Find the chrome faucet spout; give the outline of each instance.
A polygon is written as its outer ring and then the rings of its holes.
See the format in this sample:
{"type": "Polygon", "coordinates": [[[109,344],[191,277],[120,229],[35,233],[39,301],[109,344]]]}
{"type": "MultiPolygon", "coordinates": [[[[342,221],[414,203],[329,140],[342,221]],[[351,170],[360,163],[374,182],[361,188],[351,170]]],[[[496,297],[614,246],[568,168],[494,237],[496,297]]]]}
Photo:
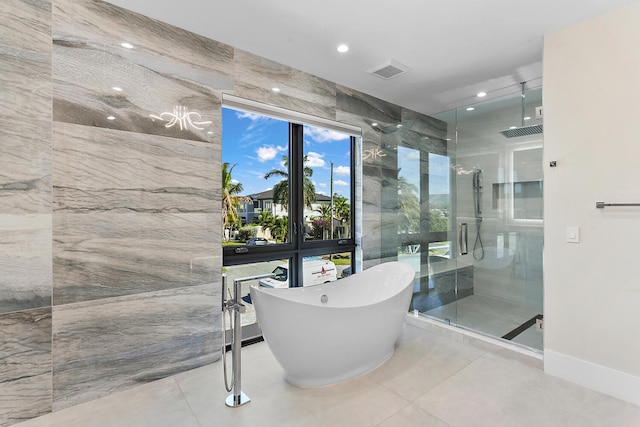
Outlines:
{"type": "Polygon", "coordinates": [[[247,281],[258,280],[265,278],[275,277],[275,273],[266,273],[268,274],[264,274],[251,276],[240,278],[234,279],[234,286],[235,284],[236,283],[242,283],[247,281]]]}

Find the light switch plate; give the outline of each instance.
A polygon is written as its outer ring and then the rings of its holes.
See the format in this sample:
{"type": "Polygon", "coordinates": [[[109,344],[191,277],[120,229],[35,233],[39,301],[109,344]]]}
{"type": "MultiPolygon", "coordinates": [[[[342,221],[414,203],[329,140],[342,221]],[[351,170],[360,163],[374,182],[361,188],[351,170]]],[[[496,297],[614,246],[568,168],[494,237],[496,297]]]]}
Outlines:
{"type": "Polygon", "coordinates": [[[579,243],[580,241],[580,230],[578,226],[567,226],[566,229],[566,241],[570,243],[579,243]]]}

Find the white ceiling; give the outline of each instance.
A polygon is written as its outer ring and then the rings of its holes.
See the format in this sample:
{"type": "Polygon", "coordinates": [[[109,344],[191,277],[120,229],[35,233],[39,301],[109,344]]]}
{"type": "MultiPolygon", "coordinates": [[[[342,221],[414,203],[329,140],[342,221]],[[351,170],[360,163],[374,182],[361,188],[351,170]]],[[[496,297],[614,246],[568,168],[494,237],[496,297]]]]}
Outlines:
{"type": "Polygon", "coordinates": [[[371,95],[426,114],[433,114],[477,102],[476,93],[483,91],[488,93],[487,99],[519,91],[521,81],[527,81],[527,87],[541,86],[542,82],[542,52],[544,35],[615,9],[629,5],[639,0],[538,0],[534,2],[517,0],[399,0],[384,2],[377,0],[332,0],[314,1],[266,0],[107,0],[112,3],[371,95]],[[384,80],[366,71],[392,60],[411,68],[408,72],[388,80],[384,80]],[[347,43],[351,47],[347,54],[339,54],[335,49],[339,43],[347,43]]]}

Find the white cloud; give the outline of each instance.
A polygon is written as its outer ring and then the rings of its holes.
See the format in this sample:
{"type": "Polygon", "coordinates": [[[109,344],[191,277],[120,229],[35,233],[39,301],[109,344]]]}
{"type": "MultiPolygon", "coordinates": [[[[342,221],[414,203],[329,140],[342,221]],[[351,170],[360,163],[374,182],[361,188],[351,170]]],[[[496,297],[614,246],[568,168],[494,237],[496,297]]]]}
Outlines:
{"type": "Polygon", "coordinates": [[[232,184],[236,184],[240,182],[241,181],[239,181],[236,179],[232,178],[231,181],[232,184]]]}
{"type": "Polygon", "coordinates": [[[350,167],[348,166],[339,166],[334,168],[334,174],[338,175],[349,176],[350,174],[350,167]]]}
{"type": "Polygon", "coordinates": [[[235,116],[239,119],[247,119],[251,121],[251,124],[248,125],[247,130],[252,130],[259,125],[267,122],[273,119],[269,118],[269,117],[253,113],[245,112],[241,111],[237,111],[235,116]]]}
{"type": "Polygon", "coordinates": [[[349,183],[341,180],[335,180],[333,184],[335,185],[333,186],[349,186],[349,183]]]}
{"type": "Polygon", "coordinates": [[[259,148],[258,148],[256,152],[259,161],[264,163],[266,161],[274,159],[278,153],[278,149],[276,147],[270,146],[264,146],[259,148]]]}
{"type": "Polygon", "coordinates": [[[347,140],[349,139],[349,135],[332,130],[313,127],[307,126],[305,129],[305,136],[308,137],[316,142],[329,142],[347,140]]]}
{"type": "Polygon", "coordinates": [[[327,186],[327,184],[323,182],[323,183],[316,184],[316,187],[326,188],[327,186]]]}
{"type": "Polygon", "coordinates": [[[304,166],[313,167],[324,167],[326,163],[323,159],[324,155],[319,153],[313,152],[308,152],[307,155],[307,161],[304,166]]]}
{"type": "Polygon", "coordinates": [[[266,117],[258,114],[241,111],[237,111],[236,113],[236,117],[240,119],[248,119],[252,121],[257,121],[265,118],[266,117]]]}

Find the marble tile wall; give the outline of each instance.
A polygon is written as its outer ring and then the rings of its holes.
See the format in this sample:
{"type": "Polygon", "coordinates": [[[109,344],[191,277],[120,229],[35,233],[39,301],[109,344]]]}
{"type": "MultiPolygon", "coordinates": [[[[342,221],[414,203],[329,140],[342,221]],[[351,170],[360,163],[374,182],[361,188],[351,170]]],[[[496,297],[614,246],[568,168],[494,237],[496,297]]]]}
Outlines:
{"type": "Polygon", "coordinates": [[[215,296],[217,287],[211,283],[202,285],[104,299],[74,304],[55,306],[53,310],[53,410],[60,409],[97,398],[135,385],[152,381],[213,362],[219,358],[220,350],[219,333],[211,326],[221,324],[220,309],[212,310],[212,301],[219,301],[220,296],[215,296]]]}
{"type": "Polygon", "coordinates": [[[233,95],[307,114],[332,120],[336,119],[336,84],[238,49],[236,48],[234,58],[234,84],[233,95]],[[275,94],[272,89],[277,86],[281,90],[275,94]]]}
{"type": "Polygon", "coordinates": [[[53,7],[53,186],[53,410],[60,409],[217,360],[221,337],[219,317],[221,254],[220,182],[221,92],[232,88],[232,48],[100,1],[55,0],[53,7]],[[123,40],[132,44],[133,48],[121,47],[123,40]]]}
{"type": "Polygon", "coordinates": [[[3,5],[3,11],[0,15],[0,24],[3,29],[0,36],[0,72],[2,76],[0,104],[0,114],[3,124],[0,128],[0,264],[3,273],[0,277],[0,313],[50,305],[51,283],[50,262],[46,260],[51,257],[51,178],[52,170],[51,128],[51,85],[50,2],[11,0],[3,5]]]}
{"type": "Polygon", "coordinates": [[[365,268],[396,252],[398,246],[384,237],[394,223],[397,166],[393,146],[385,146],[381,133],[370,126],[375,121],[386,127],[402,121],[418,132],[432,132],[442,124],[389,103],[98,0],[6,0],[0,13],[0,22],[6,30],[0,34],[1,113],[6,125],[0,131],[0,321],[3,333],[0,343],[0,360],[12,363],[0,365],[0,427],[217,360],[220,340],[221,219],[220,215],[221,101],[223,92],[362,127],[362,231],[358,230],[365,268]],[[133,44],[133,50],[121,47],[123,40],[133,44]],[[278,95],[270,90],[275,84],[282,90],[278,95]]]}
{"type": "Polygon", "coordinates": [[[51,111],[52,94],[51,81],[51,2],[47,0],[5,0],[0,11],[0,116],[2,123],[0,135],[0,426],[8,425],[46,413],[51,410],[51,288],[52,284],[51,261],[52,206],[51,183],[52,170],[51,111]]]}
{"type": "MultiPolygon", "coordinates": [[[[394,182],[397,168],[396,156],[394,150],[390,147],[383,146],[382,138],[383,134],[371,125],[377,123],[382,127],[399,123],[401,119],[402,108],[343,86],[339,86],[336,96],[338,115],[338,120],[347,121],[351,124],[362,127],[362,243],[363,268],[367,268],[380,262],[389,247],[394,247],[393,254],[397,254],[397,245],[391,244],[383,239],[383,234],[391,227],[382,220],[386,217],[384,205],[389,203],[389,197],[385,193],[388,189],[389,165],[394,164],[392,173],[394,182]]],[[[398,204],[392,201],[394,209],[398,204]]]]}
{"type": "Polygon", "coordinates": [[[150,139],[145,135],[56,122],[54,128],[54,258],[53,262],[54,282],[53,295],[55,305],[158,290],[210,282],[214,277],[212,271],[193,271],[190,260],[215,254],[211,244],[220,233],[216,225],[215,206],[221,202],[212,185],[218,148],[210,143],[161,137],[150,139]]]}
{"type": "Polygon", "coordinates": [[[51,365],[51,357],[52,345],[51,338],[52,322],[51,307],[38,309],[18,311],[0,315],[0,425],[5,426],[29,419],[47,413],[51,411],[51,386],[52,382],[51,365]]]}

